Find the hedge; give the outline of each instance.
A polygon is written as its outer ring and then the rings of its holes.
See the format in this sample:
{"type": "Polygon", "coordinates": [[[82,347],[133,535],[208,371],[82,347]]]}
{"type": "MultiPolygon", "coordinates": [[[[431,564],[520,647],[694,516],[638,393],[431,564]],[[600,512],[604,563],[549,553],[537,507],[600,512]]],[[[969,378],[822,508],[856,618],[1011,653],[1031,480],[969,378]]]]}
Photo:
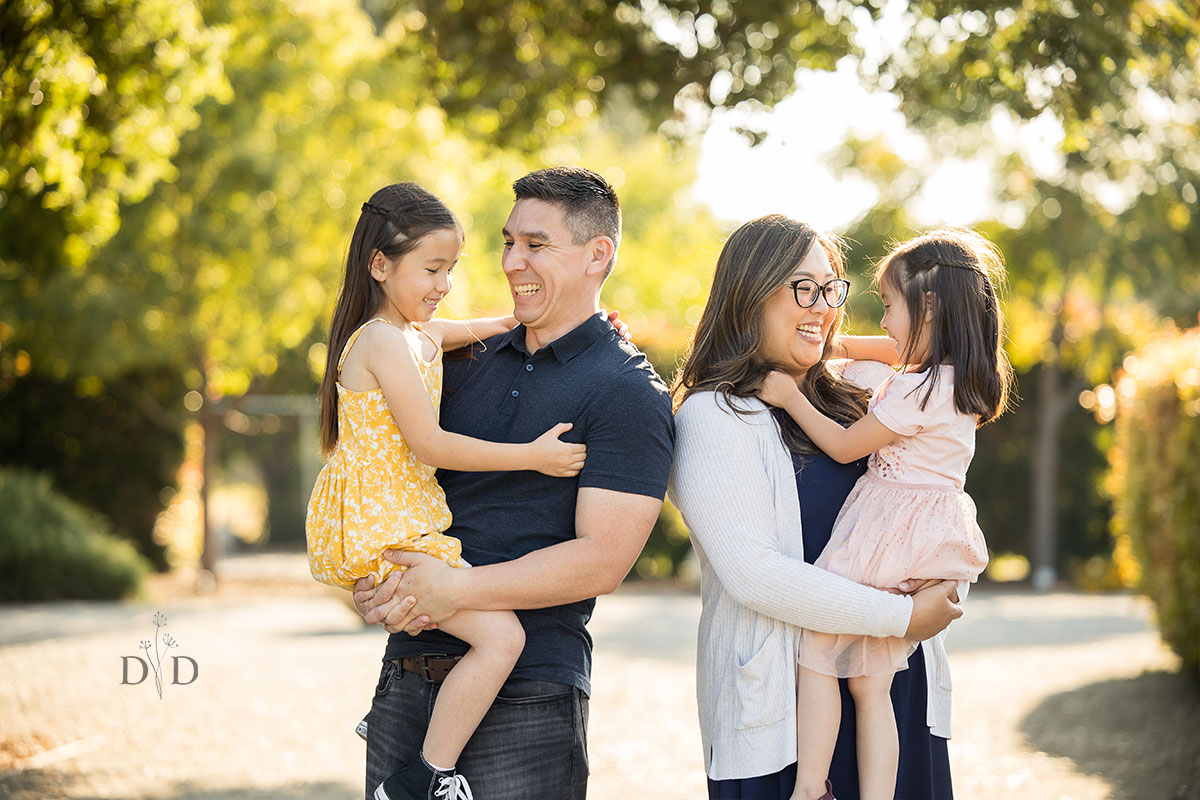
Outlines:
{"type": "Polygon", "coordinates": [[[105,518],[69,499],[53,488],[49,477],[24,470],[0,469],[0,576],[0,602],[23,602],[65,599],[117,599],[136,593],[150,568],[149,563],[139,555],[131,543],[113,536],[105,518]]]}
{"type": "Polygon", "coordinates": [[[1195,675],[1200,668],[1200,327],[1181,332],[1171,328],[1145,348],[1130,355],[1115,386],[1116,432],[1107,484],[1114,501],[1113,531],[1117,555],[1130,554],[1135,562],[1132,576],[1136,586],[1153,601],[1164,641],[1183,659],[1184,668],[1195,675]]]}
{"type": "Polygon", "coordinates": [[[167,568],[164,549],[152,539],[155,522],[163,508],[162,489],[174,485],[182,456],[183,429],[188,417],[180,400],[186,391],[182,377],[162,368],[131,372],[101,383],[60,379],[33,374],[0,383],[0,453],[0,465],[49,474],[59,491],[78,503],[101,512],[121,538],[128,540],[159,569],[167,568]]]}

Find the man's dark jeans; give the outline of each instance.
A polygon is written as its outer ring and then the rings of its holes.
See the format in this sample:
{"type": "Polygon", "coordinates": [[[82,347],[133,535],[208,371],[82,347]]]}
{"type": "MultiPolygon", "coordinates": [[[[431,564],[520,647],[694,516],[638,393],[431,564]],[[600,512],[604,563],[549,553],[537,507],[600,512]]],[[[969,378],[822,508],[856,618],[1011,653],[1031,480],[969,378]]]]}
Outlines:
{"type": "MultiPolygon", "coordinates": [[[[509,679],[463,751],[455,769],[469,780],[475,800],[585,800],[588,772],[586,745],[588,698],[577,688],[551,682],[509,679]]],[[[370,800],[379,782],[418,756],[440,684],[401,670],[394,662],[384,662],[367,722],[366,799],[370,800]]]]}

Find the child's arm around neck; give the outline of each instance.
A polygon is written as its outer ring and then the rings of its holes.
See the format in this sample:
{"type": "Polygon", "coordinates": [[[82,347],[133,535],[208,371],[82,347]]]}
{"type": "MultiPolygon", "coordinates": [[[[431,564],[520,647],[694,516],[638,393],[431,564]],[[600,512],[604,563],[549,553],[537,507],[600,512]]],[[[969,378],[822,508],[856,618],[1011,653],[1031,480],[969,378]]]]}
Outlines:
{"type": "Polygon", "coordinates": [[[491,442],[445,431],[440,426],[414,355],[403,331],[391,326],[375,325],[365,331],[354,346],[364,348],[363,366],[373,377],[382,391],[389,410],[409,447],[420,462],[434,467],[465,471],[534,470],[550,475],[563,477],[577,474],[584,462],[585,446],[560,441],[557,437],[571,428],[570,424],[560,423],[531,443],[517,444],[491,442]]]}
{"type": "Polygon", "coordinates": [[[779,371],[774,371],[768,374],[758,395],[763,401],[786,411],[822,451],[839,463],[848,463],[864,457],[895,440],[899,435],[888,428],[871,413],[846,428],[817,410],[798,388],[793,378],[779,371]]]}
{"type": "Polygon", "coordinates": [[[444,350],[453,350],[511,330],[518,324],[516,318],[510,315],[505,317],[485,318],[462,320],[436,319],[422,324],[422,328],[444,350]]]}
{"type": "Polygon", "coordinates": [[[876,361],[896,367],[900,364],[901,356],[894,341],[889,336],[875,335],[839,335],[834,338],[834,346],[833,357],[838,358],[845,358],[853,360],[863,360],[876,361]]]}

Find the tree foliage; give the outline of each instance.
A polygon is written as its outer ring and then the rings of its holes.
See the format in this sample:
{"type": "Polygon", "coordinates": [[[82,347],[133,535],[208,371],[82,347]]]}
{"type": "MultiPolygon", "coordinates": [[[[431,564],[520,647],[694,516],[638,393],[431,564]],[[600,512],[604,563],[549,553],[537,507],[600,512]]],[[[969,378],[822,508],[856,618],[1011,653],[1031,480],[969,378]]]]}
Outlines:
{"type": "Polygon", "coordinates": [[[1194,146],[1200,125],[1200,6],[1191,1],[1096,3],[1083,7],[1043,0],[1019,3],[949,2],[926,0],[911,5],[910,33],[903,45],[873,72],[863,67],[868,79],[899,94],[906,117],[932,138],[940,152],[991,153],[997,158],[1000,193],[1016,257],[1014,273],[1024,284],[1016,294],[1030,299],[1045,298],[1052,317],[1079,280],[1089,281],[1092,294],[1149,299],[1160,311],[1185,319],[1194,316],[1200,291],[1200,273],[1189,267],[1200,255],[1200,226],[1195,224],[1200,158],[1194,146]],[[1022,125],[1042,125],[1048,146],[1039,161],[998,140],[998,127],[1012,136],[1022,125]]]}
{"type": "Polygon", "coordinates": [[[206,24],[229,31],[233,41],[223,63],[231,92],[197,105],[199,125],[180,139],[172,180],[159,181],[145,199],[122,207],[123,228],[91,259],[86,282],[61,272],[39,282],[39,293],[58,300],[38,303],[29,330],[59,330],[54,340],[38,339],[26,345],[35,367],[49,363],[53,372],[105,377],[146,363],[172,366],[184,374],[191,389],[203,388],[213,397],[246,392],[254,375],[270,375],[277,366],[277,352],[298,346],[329,306],[338,281],[341,258],[360,203],[375,187],[419,172],[417,155],[435,158],[445,120],[435,108],[420,110],[419,95],[380,63],[381,50],[367,19],[351,2],[268,3],[248,1],[201,4],[206,24]]]}
{"type": "Polygon", "coordinates": [[[225,32],[205,25],[194,5],[164,0],[39,0],[5,3],[0,9],[0,208],[0,263],[6,283],[32,270],[40,275],[66,267],[80,268],[93,247],[105,242],[119,226],[119,203],[143,198],[156,182],[173,174],[172,160],[180,135],[199,122],[194,106],[204,97],[227,92],[220,67],[227,43],[225,32]]]}
{"type": "Polygon", "coordinates": [[[368,0],[367,5],[379,21],[383,36],[394,45],[397,58],[418,66],[437,103],[470,134],[534,150],[563,131],[579,130],[597,112],[610,112],[612,103],[635,103],[655,124],[681,116],[684,106],[730,106],[750,102],[770,105],[791,92],[796,65],[829,70],[849,46],[852,23],[831,4],[800,0],[784,4],[730,2],[726,0],[656,0],[650,3],[565,0],[501,2],[493,0],[368,0]]]}

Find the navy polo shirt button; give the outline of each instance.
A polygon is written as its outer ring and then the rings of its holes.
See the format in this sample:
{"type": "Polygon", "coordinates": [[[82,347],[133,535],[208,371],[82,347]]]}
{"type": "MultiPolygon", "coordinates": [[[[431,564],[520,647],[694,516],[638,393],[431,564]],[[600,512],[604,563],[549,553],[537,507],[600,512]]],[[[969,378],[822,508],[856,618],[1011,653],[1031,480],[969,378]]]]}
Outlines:
{"type": "Polygon", "coordinates": [[[515,389],[511,391],[511,396],[515,398],[519,396],[519,391],[515,389]]]}
{"type": "Polygon", "coordinates": [[[532,364],[526,364],[525,366],[525,370],[528,371],[533,371],[534,368],[532,364]]]}

